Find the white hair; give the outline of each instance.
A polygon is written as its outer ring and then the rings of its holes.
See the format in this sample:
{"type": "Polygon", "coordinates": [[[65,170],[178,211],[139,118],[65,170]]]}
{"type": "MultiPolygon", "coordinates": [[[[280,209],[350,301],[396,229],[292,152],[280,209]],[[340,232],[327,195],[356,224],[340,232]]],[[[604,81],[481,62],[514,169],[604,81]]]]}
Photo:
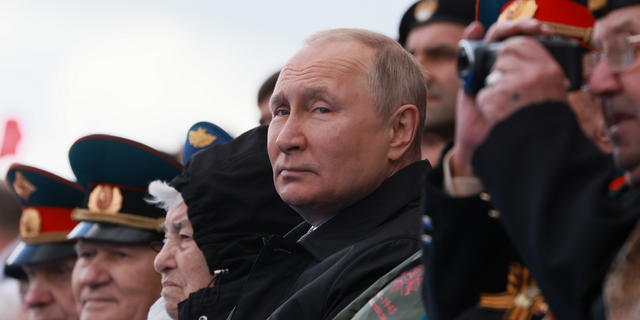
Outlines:
{"type": "Polygon", "coordinates": [[[159,207],[163,209],[168,211],[169,209],[174,208],[181,204],[184,201],[181,195],[181,193],[164,181],[157,180],[150,183],[148,189],[149,193],[152,197],[144,200],[150,204],[154,204],[159,207]]]}

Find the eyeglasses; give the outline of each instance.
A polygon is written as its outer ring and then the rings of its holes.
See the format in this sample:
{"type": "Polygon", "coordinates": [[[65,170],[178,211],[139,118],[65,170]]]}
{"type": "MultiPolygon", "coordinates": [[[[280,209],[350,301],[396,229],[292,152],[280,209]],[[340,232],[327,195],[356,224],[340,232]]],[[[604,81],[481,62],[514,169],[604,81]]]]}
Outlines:
{"type": "Polygon", "coordinates": [[[607,39],[603,45],[605,49],[599,54],[594,54],[595,62],[594,60],[594,65],[601,62],[606,57],[609,67],[612,72],[617,73],[624,71],[632,65],[636,58],[636,54],[633,46],[640,43],[640,35],[636,35],[632,36],[628,34],[621,34],[613,36],[607,39]]]}
{"type": "Polygon", "coordinates": [[[155,241],[150,244],[150,248],[154,251],[158,253],[162,250],[163,247],[167,240],[167,239],[162,240],[164,241],[155,241]]]}

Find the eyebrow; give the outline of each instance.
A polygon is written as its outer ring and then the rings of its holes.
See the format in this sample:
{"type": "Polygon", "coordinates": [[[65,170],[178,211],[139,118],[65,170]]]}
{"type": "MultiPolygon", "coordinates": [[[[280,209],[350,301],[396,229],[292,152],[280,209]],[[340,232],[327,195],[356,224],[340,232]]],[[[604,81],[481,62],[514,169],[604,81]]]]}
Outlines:
{"type": "MultiPolygon", "coordinates": [[[[338,102],[333,98],[329,91],[328,87],[321,85],[315,85],[303,88],[300,94],[300,98],[304,101],[310,100],[314,98],[323,100],[327,102],[332,105],[337,106],[338,102]]],[[[279,90],[279,92],[273,94],[270,102],[270,106],[276,106],[287,100],[283,92],[279,90]]]]}
{"type": "Polygon", "coordinates": [[[167,223],[163,222],[160,224],[160,228],[164,230],[165,234],[167,231],[166,224],[167,223]]]}
{"type": "Polygon", "coordinates": [[[274,92],[271,97],[270,99],[269,106],[271,111],[273,111],[273,106],[281,104],[285,99],[284,95],[285,94],[281,91],[277,92],[274,92]]]}
{"type": "MultiPolygon", "coordinates": [[[[628,19],[610,28],[610,29],[605,36],[610,37],[615,34],[621,33],[625,31],[631,31],[633,28],[633,21],[628,19]]],[[[602,44],[599,40],[592,36],[591,43],[593,45],[600,50],[602,50],[602,44]]]]}
{"type": "Polygon", "coordinates": [[[185,218],[175,222],[171,225],[172,229],[173,232],[178,233],[179,233],[181,229],[187,226],[188,221],[189,220],[185,218]]]}

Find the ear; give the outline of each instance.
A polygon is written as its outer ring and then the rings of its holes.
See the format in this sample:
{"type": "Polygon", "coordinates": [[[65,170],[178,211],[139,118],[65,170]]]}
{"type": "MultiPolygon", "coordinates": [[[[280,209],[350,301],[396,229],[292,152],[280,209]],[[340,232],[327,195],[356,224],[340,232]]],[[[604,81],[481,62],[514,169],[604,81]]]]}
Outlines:
{"type": "Polygon", "coordinates": [[[392,114],[389,120],[390,122],[390,140],[388,158],[392,161],[396,161],[403,157],[410,149],[416,137],[419,121],[419,112],[416,106],[408,104],[400,107],[392,114]]]}

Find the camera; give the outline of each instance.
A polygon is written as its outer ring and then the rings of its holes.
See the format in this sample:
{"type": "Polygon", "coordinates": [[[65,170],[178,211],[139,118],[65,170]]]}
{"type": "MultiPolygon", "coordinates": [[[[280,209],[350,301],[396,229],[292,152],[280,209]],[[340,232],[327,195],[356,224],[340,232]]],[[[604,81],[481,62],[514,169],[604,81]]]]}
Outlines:
{"type": "MultiPolygon", "coordinates": [[[[461,40],[458,45],[458,68],[457,72],[459,81],[461,86],[467,94],[476,95],[485,85],[485,78],[488,76],[502,46],[501,42],[486,43],[482,41],[477,41],[461,40]]],[[[579,90],[581,88],[583,75],[582,70],[582,56],[585,52],[584,48],[580,46],[577,42],[563,38],[559,36],[554,36],[550,37],[538,37],[536,38],[550,53],[562,68],[566,77],[570,80],[571,84],[569,91],[579,90]]]]}

